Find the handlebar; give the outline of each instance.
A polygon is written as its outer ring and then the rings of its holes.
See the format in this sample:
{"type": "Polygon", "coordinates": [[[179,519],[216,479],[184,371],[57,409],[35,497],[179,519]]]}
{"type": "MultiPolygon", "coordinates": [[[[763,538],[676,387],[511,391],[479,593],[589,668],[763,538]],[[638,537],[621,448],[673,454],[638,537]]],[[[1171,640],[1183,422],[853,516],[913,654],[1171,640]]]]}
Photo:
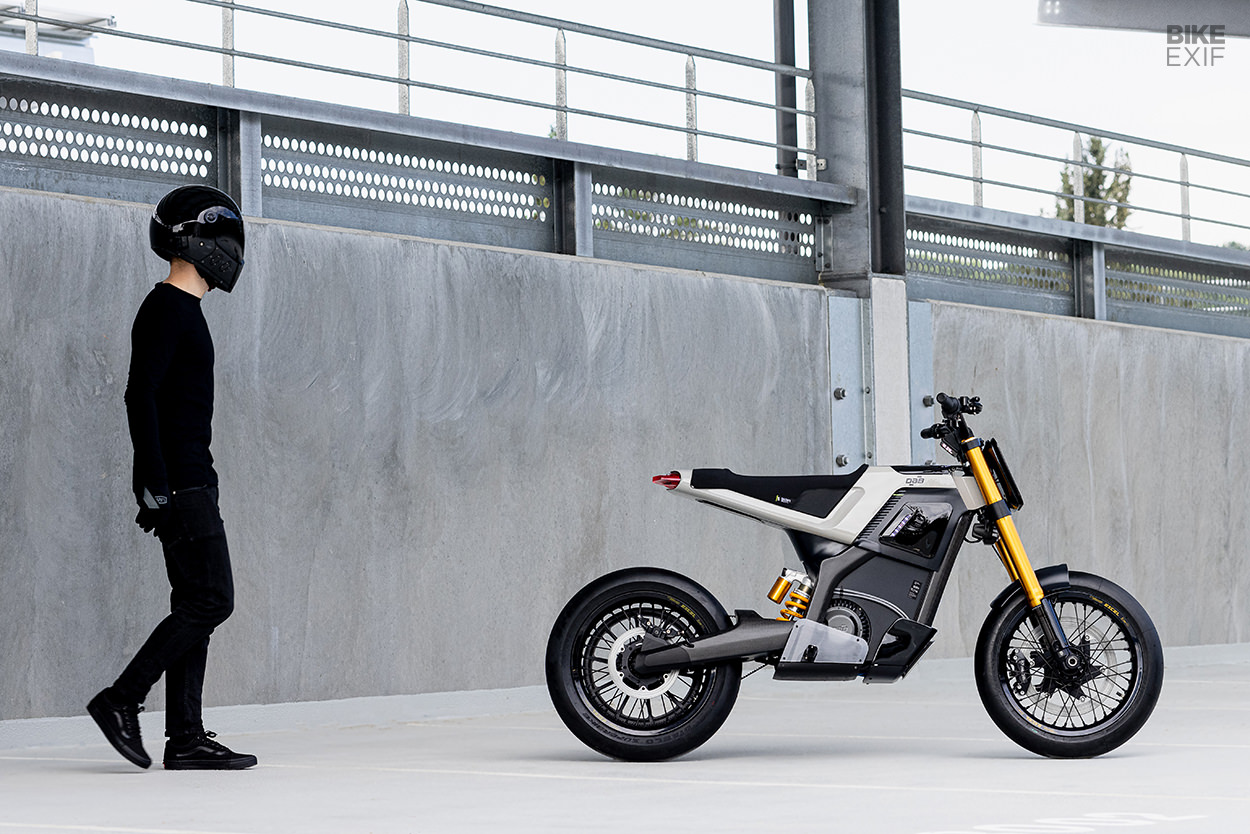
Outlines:
{"type": "Polygon", "coordinates": [[[938,393],[935,399],[941,405],[944,418],[951,418],[963,413],[973,415],[981,413],[983,408],[979,397],[950,397],[943,393],[938,393]]]}
{"type": "Polygon", "coordinates": [[[983,407],[978,397],[952,397],[940,392],[935,398],[936,402],[941,406],[943,421],[921,431],[920,434],[923,439],[939,439],[953,433],[958,422],[964,414],[974,415],[982,413],[983,407]]]}

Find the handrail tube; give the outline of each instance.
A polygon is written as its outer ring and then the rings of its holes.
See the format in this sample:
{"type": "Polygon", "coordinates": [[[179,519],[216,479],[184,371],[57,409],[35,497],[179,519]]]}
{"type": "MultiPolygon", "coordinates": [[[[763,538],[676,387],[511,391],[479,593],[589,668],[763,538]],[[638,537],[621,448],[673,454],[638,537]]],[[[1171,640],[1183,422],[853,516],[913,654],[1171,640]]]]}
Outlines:
{"type": "Polygon", "coordinates": [[[856,189],[836,183],[779,177],[774,174],[574,142],[559,142],[550,138],[375,110],[163,77],[131,71],[0,51],[0,74],[78,87],[95,87],[121,93],[152,96],[154,92],[189,103],[256,114],[331,123],[348,127],[414,136],[435,141],[468,144],[505,152],[519,153],[662,176],[699,180],[724,186],[793,196],[836,205],[853,205],[861,196],[856,189]]]}
{"type": "Polygon", "coordinates": [[[1078,132],[1166,151],[1196,155],[1209,160],[1250,167],[1250,160],[1207,152],[1120,133],[984,105],[938,95],[903,89],[903,97],[999,116],[1049,127],[1078,132]]]}
{"type": "MultiPolygon", "coordinates": [[[[796,67],[737,56],[732,54],[622,32],[525,12],[516,11],[480,3],[457,0],[416,0],[421,2],[557,29],[682,54],[687,54],[756,69],[808,78],[812,72],[796,67]]],[[[187,0],[189,2],[220,7],[228,7],[260,15],[320,24],[349,31],[368,31],[351,25],[315,19],[273,10],[237,5],[226,0],[187,0]]]]}
{"type": "MultiPolygon", "coordinates": [[[[425,46],[548,69],[570,72],[674,92],[686,92],[684,87],[655,81],[537,59],[425,38],[419,36],[341,23],[285,12],[238,5],[220,0],[187,0],[190,2],[221,7],[294,22],[321,26],[353,33],[379,37],[425,46]]],[[[808,111],[701,89],[700,95],[725,101],[804,115],[811,115],[808,111]]],[[[117,37],[128,37],[130,33],[113,31],[117,37]]],[[[430,2],[430,0],[414,0],[418,2],[430,2]]],[[[327,71],[338,71],[327,66],[327,71]]]]}
{"type": "MultiPolygon", "coordinates": [[[[1118,208],[1125,207],[1137,211],[1179,218],[1188,217],[1194,221],[1235,228],[1250,230],[1250,225],[1239,224],[1228,221],[1183,214],[1166,210],[1115,202],[1092,197],[1078,197],[1084,202],[1104,205],[1118,208]]],[[[916,166],[906,166],[906,170],[967,181],[979,181],[985,184],[1057,197],[1074,197],[1071,194],[1022,185],[986,179],[975,180],[973,177],[916,166]]]]}
{"type": "MultiPolygon", "coordinates": [[[[903,128],[905,134],[954,143],[1021,156],[1072,165],[1073,161],[1068,157],[1064,157],[984,143],[958,137],[932,133],[911,128],[903,128]]],[[[1084,169],[1126,174],[1134,178],[1147,180],[1174,185],[1185,185],[1189,187],[1236,197],[1250,198],[1250,193],[1235,191],[1132,170],[1086,162],[1079,164],[1084,169]]]]}
{"type": "MultiPolygon", "coordinates": [[[[553,107],[550,103],[438,84],[401,77],[312,63],[299,60],[132,32],[122,32],[104,27],[21,13],[11,13],[12,17],[165,46],[218,54],[224,57],[238,58],[384,83],[388,83],[544,110],[552,110],[649,128],[689,133],[687,126],[662,123],[585,109],[553,107]]],[[[684,87],[572,66],[437,42],[413,36],[402,36],[397,33],[346,24],[337,24],[304,16],[238,5],[217,0],[188,0],[192,2],[342,30],[464,52],[481,56],[572,72],[681,93],[687,92],[684,87]]],[[[785,151],[808,152],[810,148],[709,131],[696,131],[697,135],[733,142],[785,151]]],[[[811,112],[700,89],[699,96],[810,117],[811,112]]],[[[691,48],[691,55],[706,52],[691,48]]]]}

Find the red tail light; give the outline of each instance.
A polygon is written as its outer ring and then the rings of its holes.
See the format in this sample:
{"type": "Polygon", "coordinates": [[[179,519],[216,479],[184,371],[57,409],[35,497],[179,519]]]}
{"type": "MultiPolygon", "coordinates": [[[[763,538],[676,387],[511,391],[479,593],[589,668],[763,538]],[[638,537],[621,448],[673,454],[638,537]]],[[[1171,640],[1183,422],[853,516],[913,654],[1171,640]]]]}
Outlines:
{"type": "Polygon", "coordinates": [[[661,485],[670,490],[674,489],[681,483],[681,477],[678,472],[674,471],[667,475],[657,475],[653,477],[653,483],[661,485]]]}

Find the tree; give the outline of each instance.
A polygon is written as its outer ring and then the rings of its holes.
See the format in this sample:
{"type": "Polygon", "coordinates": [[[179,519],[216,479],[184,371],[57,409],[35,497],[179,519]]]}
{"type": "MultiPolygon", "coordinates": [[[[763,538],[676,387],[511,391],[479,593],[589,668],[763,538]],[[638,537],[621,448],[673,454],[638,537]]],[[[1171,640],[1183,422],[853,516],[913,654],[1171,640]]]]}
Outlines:
{"type": "MultiPolygon", "coordinates": [[[[1108,170],[1105,160],[1109,148],[1100,137],[1092,136],[1082,145],[1083,197],[1105,202],[1093,202],[1089,199],[1083,201],[1085,224],[1124,229],[1131,210],[1128,206],[1131,183],[1131,164],[1128,153],[1122,149],[1116,151],[1113,170],[1108,170]]],[[[1056,199],[1057,219],[1075,220],[1074,196],[1065,196],[1056,199]]],[[[1073,181],[1074,165],[1067,165],[1061,172],[1061,192],[1066,195],[1074,195],[1073,181]]]]}

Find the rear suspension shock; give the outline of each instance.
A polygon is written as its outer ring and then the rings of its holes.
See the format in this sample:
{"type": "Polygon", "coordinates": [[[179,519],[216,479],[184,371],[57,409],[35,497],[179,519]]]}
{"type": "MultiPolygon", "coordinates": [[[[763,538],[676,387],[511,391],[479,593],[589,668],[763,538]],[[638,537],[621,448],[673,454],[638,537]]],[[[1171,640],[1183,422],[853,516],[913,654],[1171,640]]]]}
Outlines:
{"type": "Polygon", "coordinates": [[[813,581],[805,574],[785,569],[777,579],[768,595],[769,600],[782,606],[776,620],[792,620],[804,617],[810,602],[814,586],[813,581]]]}

